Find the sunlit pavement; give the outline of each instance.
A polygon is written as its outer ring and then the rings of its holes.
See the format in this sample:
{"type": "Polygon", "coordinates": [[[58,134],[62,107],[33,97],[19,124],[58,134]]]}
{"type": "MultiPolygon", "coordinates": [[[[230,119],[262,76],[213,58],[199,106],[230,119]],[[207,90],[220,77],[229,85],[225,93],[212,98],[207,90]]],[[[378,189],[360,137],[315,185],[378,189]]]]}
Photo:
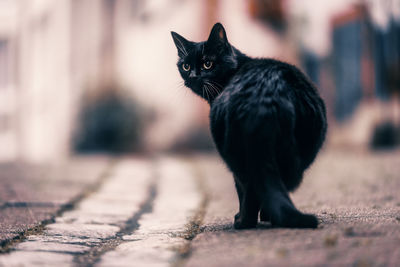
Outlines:
{"type": "Polygon", "coordinates": [[[217,155],[170,156],[162,155],[153,158],[131,157],[114,159],[100,158],[83,158],[56,168],[42,168],[38,170],[30,166],[1,166],[1,204],[0,215],[2,246],[0,257],[0,266],[219,266],[290,266],[295,265],[320,266],[326,264],[360,266],[399,266],[400,260],[400,151],[373,153],[332,150],[322,152],[312,168],[307,172],[303,184],[293,195],[294,202],[301,211],[317,214],[321,222],[318,230],[307,230],[271,228],[269,224],[259,224],[257,229],[237,231],[232,228],[232,221],[238,205],[232,177],[217,155]],[[18,176],[29,177],[36,176],[30,180],[18,179],[18,176]]]}

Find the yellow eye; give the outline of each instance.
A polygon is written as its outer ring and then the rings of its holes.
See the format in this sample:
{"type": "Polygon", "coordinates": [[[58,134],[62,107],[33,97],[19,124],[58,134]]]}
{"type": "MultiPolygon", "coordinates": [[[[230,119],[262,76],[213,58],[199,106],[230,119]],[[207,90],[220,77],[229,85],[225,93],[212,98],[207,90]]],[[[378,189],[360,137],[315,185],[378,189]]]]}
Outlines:
{"type": "Polygon", "coordinates": [[[190,69],[190,65],[186,63],[182,64],[182,67],[184,71],[189,71],[190,69]]]}
{"type": "Polygon", "coordinates": [[[210,70],[213,64],[213,62],[211,61],[207,61],[203,63],[203,65],[204,69],[208,70],[209,68],[210,70]]]}

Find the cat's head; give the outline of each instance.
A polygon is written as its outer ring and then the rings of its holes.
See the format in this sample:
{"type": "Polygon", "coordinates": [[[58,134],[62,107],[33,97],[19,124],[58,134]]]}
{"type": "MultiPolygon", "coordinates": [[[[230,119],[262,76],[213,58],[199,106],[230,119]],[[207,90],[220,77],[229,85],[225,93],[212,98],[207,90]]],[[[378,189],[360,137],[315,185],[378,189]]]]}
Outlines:
{"type": "Polygon", "coordinates": [[[189,41],[175,32],[171,32],[173,40],[177,48],[179,58],[177,64],[178,69],[184,81],[185,85],[190,88],[193,92],[210,102],[221,93],[225,86],[235,72],[238,64],[237,55],[237,50],[230,45],[227,39],[226,33],[223,27],[220,23],[216,23],[213,27],[207,41],[201,42],[195,42],[189,41]]]}

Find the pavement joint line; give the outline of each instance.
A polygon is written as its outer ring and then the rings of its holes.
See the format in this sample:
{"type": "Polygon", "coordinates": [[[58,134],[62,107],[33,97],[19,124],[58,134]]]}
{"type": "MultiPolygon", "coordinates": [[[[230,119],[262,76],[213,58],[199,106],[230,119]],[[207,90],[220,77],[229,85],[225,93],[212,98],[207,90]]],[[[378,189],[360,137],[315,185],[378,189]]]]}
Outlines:
{"type": "Polygon", "coordinates": [[[39,252],[54,253],[64,255],[71,255],[73,256],[78,255],[84,253],[82,252],[75,252],[59,250],[43,250],[37,249],[39,250],[30,250],[30,252],[39,252]]]}
{"type": "Polygon", "coordinates": [[[157,189],[159,177],[157,165],[157,158],[153,162],[153,168],[154,172],[152,175],[152,180],[148,188],[148,193],[146,198],[140,206],[139,210],[132,215],[125,223],[115,235],[115,236],[104,239],[99,245],[92,246],[89,250],[80,254],[76,254],[73,259],[73,263],[77,266],[82,267],[90,267],[96,265],[101,259],[102,255],[108,252],[113,250],[122,243],[127,242],[123,238],[124,235],[131,234],[140,227],[139,223],[138,223],[140,219],[144,214],[152,212],[154,200],[156,199],[157,195],[157,189]]]}
{"type": "Polygon", "coordinates": [[[187,229],[182,233],[181,237],[188,241],[184,244],[180,246],[175,248],[177,255],[176,260],[172,262],[171,267],[182,267],[191,255],[192,251],[191,241],[199,234],[204,230],[201,226],[202,226],[203,222],[209,202],[210,198],[208,187],[204,178],[204,175],[199,165],[192,159],[183,159],[191,165],[198,189],[202,197],[200,204],[194,214],[190,219],[187,225],[187,229]]]}
{"type": "Polygon", "coordinates": [[[13,208],[20,208],[41,207],[53,207],[62,206],[62,205],[50,202],[4,202],[0,207],[0,209],[13,208]]]}
{"type": "MultiPolygon", "coordinates": [[[[34,235],[38,235],[42,234],[46,225],[50,224],[55,222],[55,218],[62,216],[63,213],[74,209],[82,200],[86,198],[91,194],[97,191],[110,175],[112,170],[118,161],[118,158],[114,158],[108,163],[104,170],[99,176],[98,180],[94,183],[88,186],[80,193],[69,202],[61,205],[57,212],[56,212],[49,218],[41,221],[41,222],[34,226],[18,233],[19,234],[11,239],[3,240],[0,244],[0,255],[13,251],[15,246],[20,243],[26,240],[28,236],[34,235]]],[[[27,206],[28,208],[31,206],[27,206]]]]}

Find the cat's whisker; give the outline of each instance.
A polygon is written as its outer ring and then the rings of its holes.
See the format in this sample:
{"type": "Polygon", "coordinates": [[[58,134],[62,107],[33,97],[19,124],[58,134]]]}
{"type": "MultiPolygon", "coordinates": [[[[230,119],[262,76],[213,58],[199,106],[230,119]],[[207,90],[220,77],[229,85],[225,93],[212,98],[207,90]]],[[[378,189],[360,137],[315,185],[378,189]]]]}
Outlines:
{"type": "Polygon", "coordinates": [[[212,91],[214,91],[210,85],[209,83],[205,82],[206,89],[207,87],[212,97],[214,94],[214,92],[212,91]]]}
{"type": "Polygon", "coordinates": [[[204,84],[203,89],[204,87],[207,97],[207,99],[210,99],[209,90],[209,88],[207,84],[204,84]]]}
{"type": "Polygon", "coordinates": [[[220,84],[216,82],[212,82],[213,85],[222,91],[224,87],[220,84]]]}
{"type": "Polygon", "coordinates": [[[211,97],[214,98],[215,97],[215,93],[212,87],[210,86],[208,86],[210,93],[211,97]]]}
{"type": "Polygon", "coordinates": [[[213,81],[210,81],[211,83],[220,89],[223,89],[223,86],[217,82],[213,81]]]}
{"type": "Polygon", "coordinates": [[[219,94],[220,92],[220,91],[217,86],[216,86],[209,81],[204,82],[210,87],[210,91],[212,91],[212,95],[215,96],[219,94]]]}
{"type": "Polygon", "coordinates": [[[187,89],[185,88],[184,81],[177,81],[169,87],[173,93],[166,97],[167,99],[165,100],[169,103],[178,103],[187,99],[187,97],[189,93],[187,89]]]}
{"type": "Polygon", "coordinates": [[[217,92],[214,87],[210,84],[209,86],[210,88],[211,93],[212,91],[213,96],[216,96],[218,94],[218,90],[217,92]]]}
{"type": "Polygon", "coordinates": [[[213,86],[208,86],[209,88],[210,93],[213,99],[215,97],[215,93],[213,88],[211,87],[213,86]]]}
{"type": "Polygon", "coordinates": [[[216,94],[219,94],[220,92],[219,88],[213,84],[210,84],[213,89],[215,90],[216,94]]]}
{"type": "Polygon", "coordinates": [[[180,82],[176,84],[175,87],[176,88],[178,89],[177,92],[185,92],[186,95],[187,93],[187,91],[184,85],[184,82],[180,82]]]}

